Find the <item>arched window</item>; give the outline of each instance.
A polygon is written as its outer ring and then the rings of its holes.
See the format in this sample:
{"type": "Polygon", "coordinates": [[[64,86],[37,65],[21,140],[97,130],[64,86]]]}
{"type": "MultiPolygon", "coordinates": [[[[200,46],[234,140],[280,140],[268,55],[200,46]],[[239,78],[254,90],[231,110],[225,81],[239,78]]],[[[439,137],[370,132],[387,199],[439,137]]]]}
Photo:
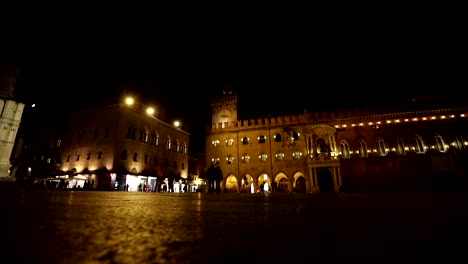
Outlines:
{"type": "Polygon", "coordinates": [[[293,139],[295,140],[299,140],[299,138],[300,134],[297,132],[293,132],[293,139]]]}
{"type": "Polygon", "coordinates": [[[170,150],[171,148],[171,141],[170,137],[167,137],[165,143],[165,148],[166,150],[170,150]]]}
{"type": "Polygon", "coordinates": [[[133,156],[133,160],[134,162],[138,162],[138,153],[136,152],[134,152],[133,156]]]}
{"type": "Polygon", "coordinates": [[[440,152],[445,152],[447,151],[445,142],[442,137],[438,134],[435,134],[434,139],[435,137],[436,149],[440,152]]]}
{"type": "Polygon", "coordinates": [[[296,160],[300,160],[303,154],[301,153],[303,152],[295,152],[291,155],[293,155],[293,159],[296,160]]]}
{"type": "Polygon", "coordinates": [[[102,153],[104,152],[100,151],[98,153],[98,159],[102,159],[102,153]]]}
{"type": "Polygon", "coordinates": [[[377,138],[376,141],[376,146],[377,154],[380,156],[385,156],[387,155],[387,151],[385,147],[384,140],[381,138],[377,138]]]}
{"type": "Polygon", "coordinates": [[[274,136],[274,141],[277,142],[281,142],[282,140],[282,138],[281,133],[280,135],[279,133],[274,136]]]}
{"type": "Polygon", "coordinates": [[[159,144],[159,133],[158,135],[157,131],[154,131],[152,135],[151,144],[151,145],[156,146],[159,144]]]}
{"type": "Polygon", "coordinates": [[[148,131],[147,133],[146,129],[142,129],[140,132],[140,142],[142,142],[147,143],[148,141],[148,131]]]}
{"type": "Polygon", "coordinates": [[[258,141],[261,145],[262,144],[266,142],[266,137],[264,135],[260,135],[262,136],[259,136],[258,141]]]}
{"type": "Polygon", "coordinates": [[[250,161],[250,155],[246,154],[245,153],[242,157],[243,164],[244,163],[249,163],[250,161]]]}
{"type": "Polygon", "coordinates": [[[259,156],[260,161],[262,162],[266,162],[268,157],[268,155],[267,154],[262,152],[259,156]]]}
{"type": "Polygon", "coordinates": [[[405,146],[402,138],[397,138],[396,143],[396,148],[395,150],[396,154],[400,155],[404,155],[405,153],[405,146]]]}
{"type": "Polygon", "coordinates": [[[182,143],[182,152],[183,154],[187,154],[187,150],[186,143],[182,143]]]}
{"type": "Polygon", "coordinates": [[[349,158],[350,156],[350,149],[349,145],[347,141],[343,140],[341,143],[341,156],[344,158],[349,158]]]}
{"type": "Polygon", "coordinates": [[[213,147],[215,147],[219,146],[220,142],[219,140],[213,140],[212,143],[213,147]]]}
{"type": "Polygon", "coordinates": [[[285,154],[283,153],[276,153],[275,156],[277,160],[284,160],[285,154]]]}
{"type": "Polygon", "coordinates": [[[246,137],[245,136],[242,140],[242,144],[245,145],[249,144],[249,139],[246,137]]]}
{"type": "Polygon", "coordinates": [[[367,145],[364,140],[362,140],[358,143],[359,155],[361,157],[368,157],[368,152],[367,145]]]}
{"type": "Polygon", "coordinates": [[[129,126],[128,129],[127,137],[128,139],[132,139],[135,140],[136,138],[136,133],[134,125],[133,124],[129,126]]]}
{"type": "Polygon", "coordinates": [[[234,157],[230,155],[226,158],[227,164],[232,164],[234,160],[234,157]]]}
{"type": "Polygon", "coordinates": [[[174,142],[173,148],[174,152],[179,152],[180,148],[179,146],[179,142],[177,138],[174,142]]]}
{"type": "Polygon", "coordinates": [[[414,149],[416,153],[421,154],[425,153],[426,149],[423,141],[421,137],[417,135],[416,135],[414,139],[415,144],[414,149]]]}
{"type": "Polygon", "coordinates": [[[219,165],[220,158],[218,157],[213,157],[212,159],[212,163],[215,165],[219,165]]]}
{"type": "Polygon", "coordinates": [[[232,146],[234,141],[232,138],[226,140],[226,145],[228,146],[232,146]]]}

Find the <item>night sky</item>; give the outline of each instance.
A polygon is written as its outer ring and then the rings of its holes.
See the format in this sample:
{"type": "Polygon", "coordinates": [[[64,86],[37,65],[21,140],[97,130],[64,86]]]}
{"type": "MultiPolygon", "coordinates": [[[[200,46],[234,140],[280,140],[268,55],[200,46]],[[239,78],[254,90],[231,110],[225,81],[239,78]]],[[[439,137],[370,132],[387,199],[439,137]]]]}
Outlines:
{"type": "MultiPolygon", "coordinates": [[[[370,101],[406,103],[417,95],[431,96],[440,92],[454,96],[465,93],[466,85],[465,74],[459,65],[463,60],[457,39],[446,37],[443,43],[432,41],[432,33],[425,36],[408,34],[395,39],[380,33],[376,38],[348,38],[344,35],[317,42],[308,42],[306,38],[291,38],[286,42],[276,42],[272,39],[237,39],[233,36],[205,42],[179,37],[173,42],[155,46],[135,40],[136,43],[93,40],[62,39],[58,42],[49,41],[41,45],[34,45],[27,42],[1,50],[2,54],[21,67],[22,71],[18,84],[18,97],[25,102],[64,110],[73,109],[86,102],[95,101],[128,93],[135,94],[137,99],[163,106],[169,119],[180,118],[192,135],[191,142],[202,142],[204,127],[209,124],[211,115],[209,100],[223,90],[235,89],[239,96],[240,118],[245,119],[259,115],[276,115],[301,112],[305,103],[311,110],[321,111],[344,105],[349,106],[356,105],[361,106],[370,101]]],[[[202,148],[204,144],[198,143],[197,148],[202,148]]]]}

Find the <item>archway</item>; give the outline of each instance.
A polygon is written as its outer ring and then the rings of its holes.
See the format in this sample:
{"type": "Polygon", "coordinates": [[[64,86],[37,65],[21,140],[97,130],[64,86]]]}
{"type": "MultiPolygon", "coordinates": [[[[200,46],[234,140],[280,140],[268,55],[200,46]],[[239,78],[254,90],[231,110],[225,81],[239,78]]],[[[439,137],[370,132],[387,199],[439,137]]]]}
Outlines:
{"type": "Polygon", "coordinates": [[[334,185],[333,176],[331,172],[328,168],[321,168],[318,173],[318,180],[319,188],[320,192],[334,192],[334,185]]]}
{"type": "Polygon", "coordinates": [[[258,188],[257,191],[260,192],[264,191],[267,192],[271,192],[271,180],[269,176],[265,173],[264,173],[260,175],[257,180],[258,184],[258,188]]]}
{"type": "Polygon", "coordinates": [[[296,179],[296,184],[295,192],[298,193],[306,193],[306,181],[304,177],[301,176],[296,179]]]}
{"type": "Polygon", "coordinates": [[[235,176],[233,175],[231,175],[226,178],[226,184],[224,190],[226,192],[238,192],[238,182],[235,176]]]}

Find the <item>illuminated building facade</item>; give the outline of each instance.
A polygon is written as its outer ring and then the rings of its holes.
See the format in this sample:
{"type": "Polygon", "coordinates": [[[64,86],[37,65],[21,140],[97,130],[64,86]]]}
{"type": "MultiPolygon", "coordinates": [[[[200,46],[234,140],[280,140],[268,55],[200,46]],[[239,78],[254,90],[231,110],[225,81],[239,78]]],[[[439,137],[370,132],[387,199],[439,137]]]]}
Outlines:
{"type": "Polygon", "coordinates": [[[468,143],[468,108],[460,106],[439,108],[429,107],[412,111],[399,111],[356,109],[337,112],[310,112],[306,111],[302,114],[271,117],[263,117],[247,120],[238,120],[237,94],[226,94],[212,100],[212,126],[207,130],[206,145],[206,165],[220,166],[223,172],[223,189],[232,192],[257,192],[261,185],[267,191],[304,193],[350,191],[356,192],[367,191],[435,191],[468,189],[466,171],[468,143]]]}
{"type": "Polygon", "coordinates": [[[24,104],[14,100],[14,92],[16,84],[17,75],[19,74],[19,69],[14,65],[9,63],[1,58],[0,59],[0,177],[7,179],[10,179],[10,159],[15,142],[17,133],[23,114],[24,104]]]}
{"type": "Polygon", "coordinates": [[[60,177],[66,178],[70,187],[86,188],[85,182],[94,189],[103,190],[156,191],[164,184],[166,191],[169,181],[174,183],[174,191],[181,191],[188,176],[188,157],[189,133],[184,131],[177,126],[165,122],[155,117],[152,109],[144,109],[136,103],[129,102],[88,110],[70,113],[61,148],[61,159],[62,163],[60,177]]]}

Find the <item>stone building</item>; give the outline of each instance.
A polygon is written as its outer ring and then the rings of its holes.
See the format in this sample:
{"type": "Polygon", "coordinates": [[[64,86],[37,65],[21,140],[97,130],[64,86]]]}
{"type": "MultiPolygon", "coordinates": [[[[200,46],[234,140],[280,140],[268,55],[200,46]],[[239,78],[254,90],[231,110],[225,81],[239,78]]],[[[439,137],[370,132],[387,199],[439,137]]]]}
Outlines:
{"type": "Polygon", "coordinates": [[[174,191],[180,191],[188,176],[188,159],[189,133],[176,126],[163,121],[146,112],[143,106],[122,103],[92,109],[74,112],[69,115],[61,148],[61,172],[57,177],[66,179],[70,187],[92,188],[102,190],[156,191],[163,186],[167,192],[169,186],[174,191]]]}
{"type": "Polygon", "coordinates": [[[14,95],[17,77],[20,71],[18,67],[8,62],[7,60],[0,57],[0,177],[10,177],[10,166],[11,168],[10,159],[15,142],[16,137],[23,113],[24,104],[15,100],[14,95]]]}
{"type": "Polygon", "coordinates": [[[294,115],[260,117],[247,120],[238,120],[238,110],[237,94],[229,93],[211,100],[212,124],[207,130],[206,143],[206,161],[207,167],[213,164],[220,167],[223,173],[223,190],[235,192],[257,192],[261,186],[266,191],[307,193],[349,191],[442,191],[467,189],[467,172],[466,168],[468,143],[468,107],[459,105],[439,107],[428,104],[419,109],[405,110],[386,109],[372,110],[360,108],[351,108],[345,111],[311,112],[305,110],[302,114],[294,115]]]}

